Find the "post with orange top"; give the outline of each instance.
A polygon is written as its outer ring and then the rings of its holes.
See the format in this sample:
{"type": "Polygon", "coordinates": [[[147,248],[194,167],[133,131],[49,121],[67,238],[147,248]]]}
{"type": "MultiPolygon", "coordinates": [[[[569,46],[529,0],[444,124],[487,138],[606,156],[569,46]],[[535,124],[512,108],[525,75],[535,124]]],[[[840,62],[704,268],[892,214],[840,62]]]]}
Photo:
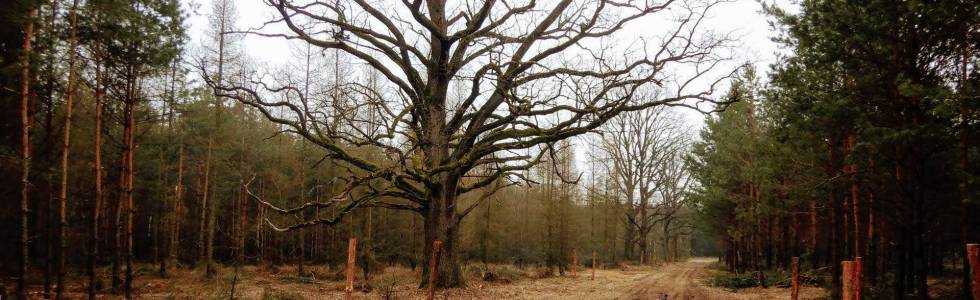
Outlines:
{"type": "Polygon", "coordinates": [[[800,290],[799,281],[799,257],[793,257],[791,261],[791,300],[798,300],[799,296],[799,288],[800,290]]]}
{"type": "Polygon", "coordinates": [[[433,249],[430,266],[429,283],[428,282],[429,288],[427,299],[432,300],[435,298],[435,292],[437,283],[438,275],[439,261],[442,241],[436,240],[432,244],[433,249]]]}
{"type": "Polygon", "coordinates": [[[970,268],[972,273],[971,280],[971,286],[972,294],[974,299],[980,299],[980,246],[977,244],[966,244],[967,251],[967,255],[969,262],[970,268]]]}
{"type": "Polygon", "coordinates": [[[593,250],[592,257],[592,269],[591,280],[595,280],[595,276],[596,260],[596,252],[597,251],[593,250]]]}
{"type": "Polygon", "coordinates": [[[347,265],[346,274],[345,299],[349,300],[353,299],[352,295],[353,291],[353,287],[355,272],[354,273],[356,254],[356,238],[350,238],[349,240],[347,265]]]}
{"type": "Polygon", "coordinates": [[[852,287],[853,291],[852,294],[854,300],[860,300],[862,296],[862,288],[863,272],[863,268],[862,257],[855,257],[853,270],[852,281],[852,287]]]}
{"type": "Polygon", "coordinates": [[[853,261],[842,261],[841,284],[842,300],[854,300],[853,295],[852,278],[854,267],[853,261]]]}

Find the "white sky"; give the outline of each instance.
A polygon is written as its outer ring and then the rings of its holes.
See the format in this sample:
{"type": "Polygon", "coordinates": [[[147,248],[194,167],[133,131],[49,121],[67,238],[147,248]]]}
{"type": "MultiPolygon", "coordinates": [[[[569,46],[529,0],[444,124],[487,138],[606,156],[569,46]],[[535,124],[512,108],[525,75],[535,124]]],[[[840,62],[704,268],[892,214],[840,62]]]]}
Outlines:
{"type": "MultiPolygon", "coordinates": [[[[719,32],[730,32],[736,35],[739,40],[733,63],[751,62],[756,65],[756,69],[763,73],[769,69],[769,64],[775,62],[778,46],[769,39],[775,34],[771,30],[766,17],[761,11],[759,0],[732,0],[731,2],[721,3],[711,10],[704,29],[719,32]]],[[[242,47],[250,58],[256,62],[270,66],[284,65],[291,56],[288,43],[282,39],[247,36],[242,43],[242,47]]],[[[261,0],[238,0],[236,3],[239,15],[236,27],[243,29],[258,27],[265,21],[272,19],[275,12],[261,0]]],[[[191,15],[189,19],[191,43],[192,47],[200,45],[208,25],[207,16],[210,12],[211,6],[210,0],[190,0],[186,5],[191,15]]],[[[659,20],[650,18],[633,23],[633,26],[627,27],[621,36],[631,36],[630,31],[637,31],[636,37],[642,35],[644,29],[657,27],[659,20]]],[[[688,111],[684,113],[693,126],[701,127],[702,117],[698,112],[688,111]]],[[[775,0],[781,7],[789,8],[796,7],[789,0],[775,0]]],[[[769,3],[773,0],[763,0],[769,3]]]]}
{"type": "MultiPolygon", "coordinates": [[[[709,17],[702,28],[720,33],[731,32],[738,38],[732,66],[746,62],[752,62],[761,74],[767,72],[770,64],[775,62],[779,48],[771,39],[775,33],[771,30],[766,15],[760,11],[762,7],[759,1],[774,2],[785,9],[796,12],[797,6],[789,0],[734,0],[717,5],[709,13],[709,17]]],[[[252,61],[272,67],[284,65],[291,56],[288,42],[279,38],[267,38],[255,36],[246,36],[241,46],[252,61]]],[[[254,28],[273,18],[275,11],[264,4],[263,0],[238,0],[236,3],[239,16],[236,26],[240,29],[254,28]]],[[[192,48],[201,44],[199,40],[204,39],[208,24],[207,16],[210,12],[212,0],[191,0],[185,4],[191,15],[188,21],[190,26],[189,34],[192,48]]],[[[657,28],[671,26],[663,23],[657,17],[644,19],[626,28],[620,36],[641,36],[648,31],[653,31],[657,28]]],[[[681,109],[693,135],[703,124],[703,115],[690,109],[681,109]]],[[[582,167],[586,159],[584,147],[577,147],[576,159],[582,167]]],[[[574,144],[583,144],[580,140],[574,144]]],[[[723,88],[717,96],[724,92],[723,88]]]]}

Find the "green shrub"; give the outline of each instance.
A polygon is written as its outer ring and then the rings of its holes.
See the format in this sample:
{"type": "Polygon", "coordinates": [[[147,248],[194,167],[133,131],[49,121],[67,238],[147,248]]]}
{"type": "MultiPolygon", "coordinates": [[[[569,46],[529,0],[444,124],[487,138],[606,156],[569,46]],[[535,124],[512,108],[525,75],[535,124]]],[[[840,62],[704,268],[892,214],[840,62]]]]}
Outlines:
{"type": "Polygon", "coordinates": [[[708,269],[715,270],[723,271],[727,270],[727,266],[723,263],[719,261],[715,261],[708,264],[707,267],[708,269]]]}
{"type": "Polygon", "coordinates": [[[764,272],[764,277],[766,282],[760,284],[764,287],[775,287],[786,288],[790,287],[791,283],[791,273],[787,271],[783,270],[772,270],[764,272]]]}
{"type": "Polygon", "coordinates": [[[756,277],[749,273],[736,274],[728,272],[721,271],[714,273],[710,280],[711,286],[722,287],[727,289],[734,290],[758,286],[759,283],[756,277]]]}

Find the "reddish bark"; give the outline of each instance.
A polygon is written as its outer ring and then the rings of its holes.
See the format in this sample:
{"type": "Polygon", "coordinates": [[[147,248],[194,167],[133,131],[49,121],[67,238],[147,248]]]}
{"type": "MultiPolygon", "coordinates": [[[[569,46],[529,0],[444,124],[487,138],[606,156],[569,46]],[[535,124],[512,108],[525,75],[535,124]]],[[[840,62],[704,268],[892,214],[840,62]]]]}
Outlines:
{"type": "Polygon", "coordinates": [[[31,157],[30,146],[30,134],[31,120],[29,112],[30,100],[30,70],[31,42],[33,35],[33,20],[37,10],[33,5],[29,10],[24,33],[21,73],[21,100],[20,113],[22,129],[21,166],[22,170],[21,183],[21,201],[20,205],[21,221],[21,247],[19,272],[17,286],[17,294],[20,299],[27,299],[26,288],[26,277],[28,273],[29,255],[29,246],[28,221],[30,213],[28,206],[29,198],[29,174],[31,157]]]}
{"type": "Polygon", "coordinates": [[[980,246],[977,244],[968,244],[966,247],[970,268],[972,271],[971,287],[972,295],[974,299],[980,299],[980,246]]]}
{"type": "Polygon", "coordinates": [[[353,298],[352,296],[353,290],[354,277],[355,273],[354,270],[356,259],[356,239],[352,237],[349,241],[348,250],[348,255],[346,271],[345,299],[349,300],[353,298]]]}
{"type": "Polygon", "coordinates": [[[57,229],[59,245],[56,265],[57,285],[55,299],[62,299],[64,291],[64,277],[65,251],[67,247],[67,235],[66,233],[67,221],[66,211],[67,207],[69,164],[69,157],[73,102],[75,83],[75,55],[77,44],[77,14],[78,0],[74,0],[70,12],[70,37],[68,59],[68,75],[64,107],[64,121],[63,138],[61,146],[61,176],[59,200],[59,208],[57,229]]]}
{"type": "Polygon", "coordinates": [[[797,300],[799,296],[799,287],[800,289],[799,280],[799,257],[792,257],[791,268],[792,275],[791,280],[791,300],[797,300]]]}
{"type": "Polygon", "coordinates": [[[853,282],[854,262],[852,261],[843,261],[842,263],[841,282],[842,300],[858,300],[854,296],[853,282]]]}

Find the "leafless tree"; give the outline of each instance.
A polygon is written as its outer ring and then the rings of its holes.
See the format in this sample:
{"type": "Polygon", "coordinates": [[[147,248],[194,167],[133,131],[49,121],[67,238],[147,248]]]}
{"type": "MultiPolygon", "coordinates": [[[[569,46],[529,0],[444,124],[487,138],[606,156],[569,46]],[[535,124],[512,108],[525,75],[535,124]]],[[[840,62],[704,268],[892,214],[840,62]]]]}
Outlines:
{"type": "MultiPolygon", "coordinates": [[[[690,210],[688,194],[691,186],[691,176],[684,155],[688,155],[691,144],[689,139],[682,138],[665,160],[655,174],[658,195],[661,200],[658,206],[658,213],[662,221],[663,255],[668,259],[678,257],[677,242],[678,237],[689,233],[693,226],[690,222],[690,218],[684,218],[690,210]],[[673,254],[671,254],[671,241],[673,241],[673,254]]],[[[681,133],[682,137],[690,137],[689,133],[681,133]]]]}
{"type": "MultiPolygon", "coordinates": [[[[444,241],[438,279],[439,286],[460,286],[462,282],[456,239],[462,213],[471,210],[456,203],[459,196],[505,180],[504,187],[525,179],[520,172],[542,161],[543,151],[536,150],[564,139],[592,131],[620,113],[664,105],[696,106],[716,102],[711,96],[717,84],[731,75],[717,70],[727,57],[719,53],[729,46],[730,37],[699,30],[707,10],[715,4],[716,0],[603,1],[483,1],[405,0],[393,5],[361,1],[305,1],[265,0],[276,16],[260,27],[244,31],[248,34],[305,42],[322,49],[344,52],[352,63],[367,65],[382,75],[380,89],[371,89],[353,79],[337,87],[347,97],[306,97],[300,85],[280,82],[272,75],[254,75],[247,86],[210,82],[224,96],[254,107],[267,118],[327,151],[326,158],[347,169],[342,190],[320,202],[310,202],[294,208],[280,208],[260,199],[260,203],[277,212],[289,214],[310,207],[344,206],[336,214],[274,228],[283,231],[323,224],[334,224],[355,208],[368,206],[415,211],[424,218],[425,246],[436,240],[444,241]],[[622,35],[639,20],[657,21],[663,35],[647,39],[622,35]],[[633,101],[636,91],[647,86],[661,91],[661,97],[633,101]],[[478,179],[462,180],[487,165],[494,171],[478,179]],[[384,157],[373,161],[355,149],[370,148],[384,157]],[[373,120],[353,110],[374,110],[373,120]],[[450,89],[462,86],[462,95],[450,95],[450,89]],[[370,122],[383,130],[363,131],[370,122]],[[339,110],[336,101],[354,99],[339,110]]],[[[428,246],[421,257],[430,258],[428,246]]]]}
{"type": "MultiPolygon", "coordinates": [[[[677,157],[679,152],[684,150],[688,135],[683,129],[684,124],[676,113],[664,105],[654,108],[638,111],[625,112],[615,117],[601,128],[601,137],[600,146],[607,158],[605,162],[606,172],[611,175],[625,205],[626,230],[624,240],[625,254],[629,257],[633,256],[631,250],[635,245],[639,245],[640,257],[648,257],[648,237],[652,229],[659,223],[666,220],[665,192],[668,168],[677,157]]],[[[656,94],[642,94],[640,98],[657,98],[656,94]]]]}

